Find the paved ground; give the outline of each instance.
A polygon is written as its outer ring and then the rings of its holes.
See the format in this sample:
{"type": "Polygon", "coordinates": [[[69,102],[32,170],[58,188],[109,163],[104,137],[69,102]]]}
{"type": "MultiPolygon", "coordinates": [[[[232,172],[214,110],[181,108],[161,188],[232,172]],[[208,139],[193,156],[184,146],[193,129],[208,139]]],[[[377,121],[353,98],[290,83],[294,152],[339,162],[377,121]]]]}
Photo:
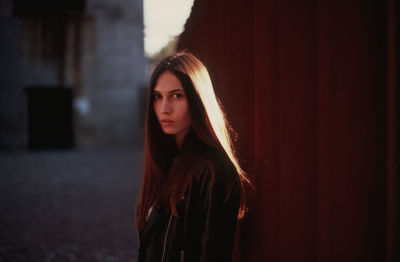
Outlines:
{"type": "Polygon", "coordinates": [[[134,227],[134,206],[141,178],[142,151],[114,151],[110,150],[98,152],[55,151],[10,153],[0,152],[0,260],[9,262],[16,261],[103,261],[107,262],[120,261],[135,262],[137,255],[137,236],[134,227]]]}

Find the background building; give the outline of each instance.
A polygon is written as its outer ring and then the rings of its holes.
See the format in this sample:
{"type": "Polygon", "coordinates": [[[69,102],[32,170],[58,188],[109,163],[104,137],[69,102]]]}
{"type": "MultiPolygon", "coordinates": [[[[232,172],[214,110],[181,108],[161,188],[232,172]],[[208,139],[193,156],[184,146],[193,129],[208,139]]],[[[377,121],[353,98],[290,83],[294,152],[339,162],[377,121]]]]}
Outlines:
{"type": "Polygon", "coordinates": [[[72,147],[87,149],[110,147],[131,147],[140,144],[142,139],[142,129],[144,89],[147,79],[145,72],[146,63],[143,44],[143,2],[138,0],[134,1],[78,0],[72,1],[63,0],[54,1],[2,0],[1,4],[0,21],[1,56],[0,65],[2,76],[0,82],[0,147],[4,149],[24,148],[28,146],[35,148],[72,147]],[[34,108],[40,108],[40,113],[36,112],[34,108]],[[49,142],[54,135],[54,143],[49,142]]]}

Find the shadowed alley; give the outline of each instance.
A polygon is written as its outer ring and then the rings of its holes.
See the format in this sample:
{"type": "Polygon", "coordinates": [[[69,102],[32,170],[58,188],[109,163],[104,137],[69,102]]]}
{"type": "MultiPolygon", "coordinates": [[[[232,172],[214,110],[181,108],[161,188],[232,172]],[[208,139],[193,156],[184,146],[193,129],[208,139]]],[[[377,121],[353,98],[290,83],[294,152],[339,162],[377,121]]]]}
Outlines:
{"type": "Polygon", "coordinates": [[[89,151],[85,152],[69,151],[26,152],[20,153],[0,153],[0,195],[0,229],[1,233],[0,248],[0,261],[127,261],[132,262],[136,261],[137,243],[137,238],[134,226],[134,206],[136,199],[138,186],[141,180],[141,169],[142,151],[111,151],[89,151]]]}

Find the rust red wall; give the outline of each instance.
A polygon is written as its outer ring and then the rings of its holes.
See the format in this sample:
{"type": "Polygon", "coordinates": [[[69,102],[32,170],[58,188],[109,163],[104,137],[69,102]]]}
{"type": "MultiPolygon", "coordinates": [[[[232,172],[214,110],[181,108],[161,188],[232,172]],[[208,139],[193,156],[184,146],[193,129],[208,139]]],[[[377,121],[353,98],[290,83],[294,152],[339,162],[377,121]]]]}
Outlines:
{"type": "Polygon", "coordinates": [[[394,159],[395,148],[387,143],[396,142],[394,104],[395,76],[388,80],[388,73],[396,64],[389,58],[395,54],[394,39],[389,37],[394,31],[393,21],[387,19],[393,12],[389,7],[394,1],[366,0],[343,1],[289,0],[217,1],[195,1],[191,16],[178,46],[191,50],[203,60],[211,73],[215,88],[239,137],[238,146],[242,164],[252,177],[257,188],[251,202],[251,212],[242,223],[235,258],[238,261],[393,261],[395,238],[397,203],[394,186],[397,180],[393,161],[388,163],[387,159],[394,159]]]}

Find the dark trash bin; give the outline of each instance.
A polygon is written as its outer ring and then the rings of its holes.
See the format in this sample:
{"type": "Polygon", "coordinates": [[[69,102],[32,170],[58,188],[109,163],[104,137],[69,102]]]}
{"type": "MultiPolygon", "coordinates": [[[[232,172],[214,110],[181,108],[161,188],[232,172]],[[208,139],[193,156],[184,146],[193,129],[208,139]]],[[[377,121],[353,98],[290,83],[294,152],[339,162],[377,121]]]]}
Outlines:
{"type": "Polygon", "coordinates": [[[72,88],[56,86],[47,87],[36,86],[34,87],[24,88],[27,95],[27,101],[28,135],[28,149],[69,149],[74,146],[73,123],[73,110],[72,105],[73,93],[72,88]]]}

